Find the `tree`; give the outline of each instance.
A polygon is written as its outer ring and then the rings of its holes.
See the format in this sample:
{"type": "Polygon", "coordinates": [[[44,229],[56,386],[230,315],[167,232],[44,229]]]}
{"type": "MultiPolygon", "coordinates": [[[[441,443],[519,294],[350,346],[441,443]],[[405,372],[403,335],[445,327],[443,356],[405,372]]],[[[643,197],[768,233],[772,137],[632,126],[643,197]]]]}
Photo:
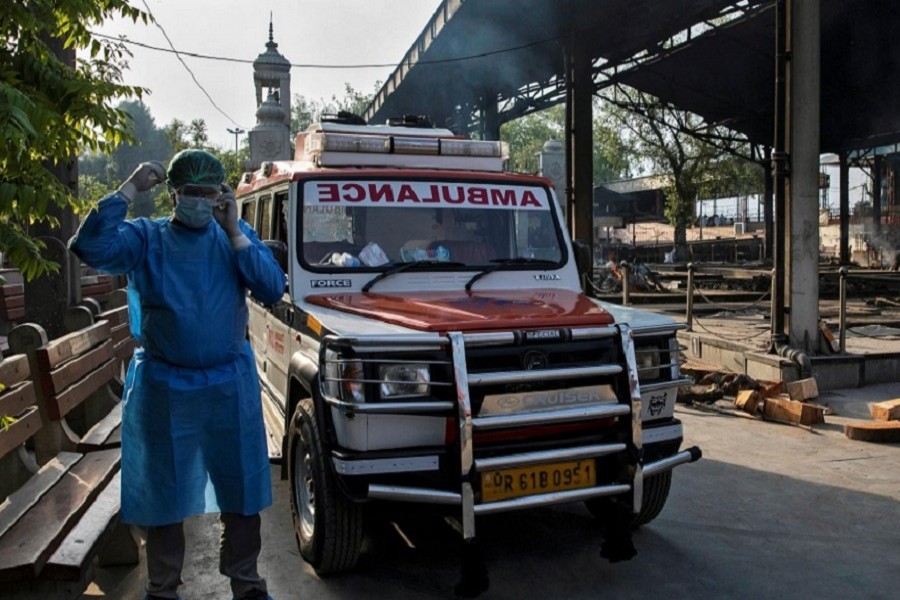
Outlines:
{"type": "MultiPolygon", "coordinates": [[[[147,106],[142,101],[122,102],[118,107],[131,116],[131,126],[129,131],[134,141],[121,144],[112,154],[111,159],[115,180],[108,183],[117,184],[126,180],[138,164],[145,161],[158,160],[166,164],[173,154],[173,146],[167,136],[165,130],[158,128],[147,106]]],[[[156,189],[145,192],[138,193],[130,204],[128,213],[132,217],[149,217],[158,215],[159,194],[165,193],[164,189],[156,189]]]]}
{"type": "Polygon", "coordinates": [[[557,105],[544,110],[533,113],[503,124],[500,129],[500,138],[508,143],[510,150],[509,167],[513,171],[537,173],[538,169],[536,157],[545,143],[550,139],[563,140],[564,136],[565,109],[563,105],[557,105]]]}
{"type": "Polygon", "coordinates": [[[195,148],[208,149],[209,146],[207,126],[203,118],[191,120],[189,124],[177,119],[173,119],[169,124],[164,127],[165,134],[174,151],[177,152],[189,148],[195,148]]]}
{"type": "MultiPolygon", "coordinates": [[[[546,142],[551,139],[564,141],[565,105],[558,105],[536,112],[506,123],[501,126],[501,138],[510,145],[510,169],[521,172],[536,172],[538,168],[536,157],[546,142]]],[[[593,156],[592,177],[595,184],[622,178],[630,173],[630,150],[622,141],[617,123],[595,103],[593,122],[593,156]]]]}
{"type": "Polygon", "coordinates": [[[58,227],[59,220],[52,214],[67,208],[78,209],[80,200],[52,173],[53,166],[66,163],[85,151],[108,152],[127,137],[128,115],[111,104],[117,99],[141,97],[143,88],[122,85],[122,65],[129,53],[121,42],[92,38],[91,29],[109,18],[122,17],[148,22],[148,16],[124,0],[31,0],[5,2],[0,15],[0,127],[4,139],[0,147],[0,249],[27,279],[59,268],[41,255],[42,243],[29,234],[29,226],[39,222],[58,227]],[[57,44],[69,52],[82,51],[88,55],[76,59],[74,68],[62,61],[53,50],[57,44]]]}
{"type": "Polygon", "coordinates": [[[291,130],[293,134],[306,130],[310,125],[319,121],[323,115],[336,114],[341,111],[347,112],[361,116],[375,95],[382,85],[380,81],[376,81],[370,94],[366,94],[355,89],[349,83],[345,83],[345,95],[341,98],[334,94],[328,102],[321,99],[313,100],[298,94],[294,95],[291,107],[291,130]]]}
{"type": "Polygon", "coordinates": [[[736,176],[742,172],[728,156],[750,158],[744,155],[750,148],[748,142],[724,128],[708,124],[698,115],[680,110],[651,96],[623,86],[616,86],[612,93],[602,96],[608,103],[608,112],[625,132],[624,141],[635,157],[650,164],[657,172],[671,176],[670,183],[663,189],[666,199],[665,216],[674,229],[676,256],[682,261],[687,255],[686,229],[693,223],[695,201],[712,190],[715,185],[727,186],[737,181],[736,176]]]}

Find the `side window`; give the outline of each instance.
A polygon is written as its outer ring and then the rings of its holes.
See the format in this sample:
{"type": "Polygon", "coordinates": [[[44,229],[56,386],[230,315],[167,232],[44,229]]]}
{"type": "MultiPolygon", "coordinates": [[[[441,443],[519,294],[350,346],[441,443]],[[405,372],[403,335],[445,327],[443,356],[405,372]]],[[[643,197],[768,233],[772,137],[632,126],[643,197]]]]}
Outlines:
{"type": "Polygon", "coordinates": [[[288,238],[287,222],[288,196],[287,192],[282,192],[275,195],[273,211],[274,225],[273,234],[273,238],[287,244],[288,238]]]}
{"type": "Polygon", "coordinates": [[[249,199],[241,206],[241,218],[250,225],[255,228],[256,222],[256,199],[249,199]]]}
{"type": "Polygon", "coordinates": [[[265,196],[260,199],[258,209],[259,213],[259,223],[256,230],[260,239],[265,240],[273,239],[271,224],[272,223],[271,216],[272,200],[271,196],[265,196]]]}

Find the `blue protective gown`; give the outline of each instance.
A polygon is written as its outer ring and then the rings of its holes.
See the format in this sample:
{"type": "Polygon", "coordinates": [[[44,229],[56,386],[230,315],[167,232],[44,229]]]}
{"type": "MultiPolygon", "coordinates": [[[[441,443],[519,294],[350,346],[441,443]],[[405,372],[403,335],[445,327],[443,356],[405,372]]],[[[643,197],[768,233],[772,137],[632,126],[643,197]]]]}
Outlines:
{"type": "Polygon", "coordinates": [[[202,229],[188,229],[167,219],[126,221],[127,201],[114,194],[101,200],[84,220],[69,247],[85,263],[109,273],[129,275],[129,326],[141,345],[129,364],[123,400],[122,471],[122,521],[143,526],[166,525],[203,512],[228,512],[253,515],[272,503],[267,449],[255,361],[247,338],[248,310],[245,297],[247,289],[264,304],[281,300],[285,285],[284,274],[271,253],[243,220],[238,224],[252,244],[234,252],[225,231],[214,221],[202,229]]]}

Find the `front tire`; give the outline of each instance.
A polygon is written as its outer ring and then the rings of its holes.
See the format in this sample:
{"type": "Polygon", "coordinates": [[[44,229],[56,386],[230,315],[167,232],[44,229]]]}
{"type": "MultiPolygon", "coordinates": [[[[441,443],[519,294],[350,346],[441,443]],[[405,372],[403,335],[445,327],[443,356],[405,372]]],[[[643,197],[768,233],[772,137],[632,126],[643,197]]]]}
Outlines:
{"type": "MultiPolygon", "coordinates": [[[[646,478],[643,482],[642,504],[640,511],[632,516],[630,523],[631,529],[636,529],[652,521],[660,514],[664,507],[670,490],[672,478],[672,471],[671,470],[646,478]]],[[[590,513],[601,522],[606,522],[613,515],[617,514],[610,499],[605,497],[586,500],[585,504],[590,513]]]]}
{"type": "Polygon", "coordinates": [[[299,401],[290,424],[288,436],[288,469],[291,493],[291,507],[296,538],[301,555],[315,570],[320,576],[342,572],[352,569],[358,561],[362,545],[363,531],[363,513],[361,505],[350,500],[339,488],[325,454],[322,435],[315,417],[313,400],[309,399],[299,401]]]}

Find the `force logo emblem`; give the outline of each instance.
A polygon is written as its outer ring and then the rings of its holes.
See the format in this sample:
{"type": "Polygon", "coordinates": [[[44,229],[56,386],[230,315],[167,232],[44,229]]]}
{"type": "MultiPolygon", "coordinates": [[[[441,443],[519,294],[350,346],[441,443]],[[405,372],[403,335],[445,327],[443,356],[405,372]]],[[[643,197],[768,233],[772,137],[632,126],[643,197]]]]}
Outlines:
{"type": "Polygon", "coordinates": [[[327,280],[311,280],[310,283],[312,288],[344,288],[351,287],[352,283],[350,279],[331,279],[327,280]]]}

